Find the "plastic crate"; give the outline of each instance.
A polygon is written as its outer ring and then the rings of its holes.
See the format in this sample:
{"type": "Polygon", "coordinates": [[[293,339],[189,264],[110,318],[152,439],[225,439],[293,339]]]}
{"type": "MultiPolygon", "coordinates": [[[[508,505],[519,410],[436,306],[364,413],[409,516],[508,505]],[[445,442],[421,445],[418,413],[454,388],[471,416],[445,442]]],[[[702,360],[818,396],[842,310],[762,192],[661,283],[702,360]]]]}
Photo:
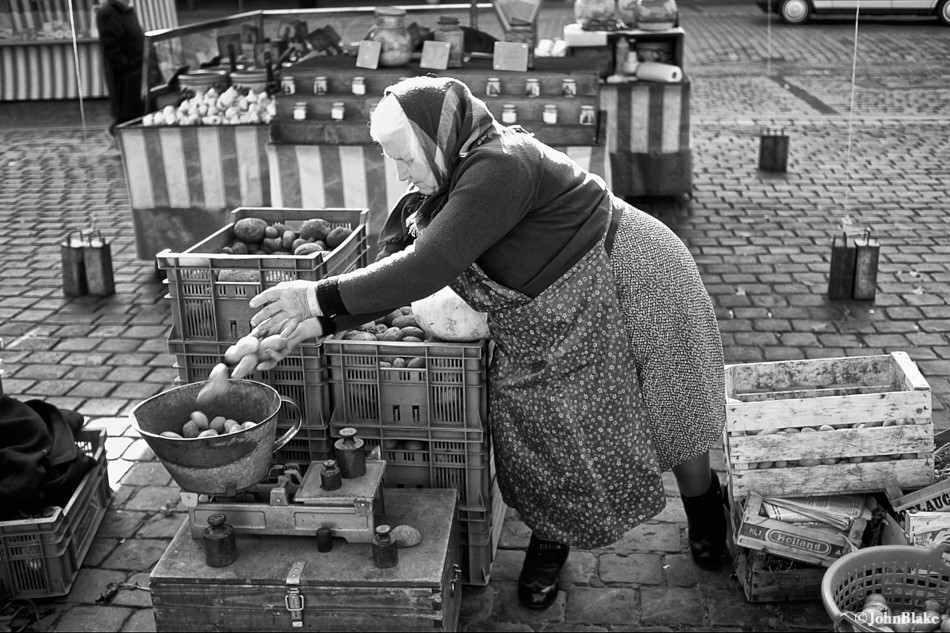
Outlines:
{"type": "MultiPolygon", "coordinates": [[[[281,395],[290,399],[299,406],[302,417],[302,428],[326,429],[330,415],[325,360],[318,345],[301,344],[272,370],[251,373],[248,378],[271,386],[281,395]]],[[[221,361],[231,342],[209,342],[180,340],[177,329],[173,327],[167,339],[169,353],[176,355],[176,365],[181,383],[189,383],[207,380],[211,369],[221,361]]],[[[294,412],[282,405],[278,415],[278,428],[285,429],[294,421],[294,412]]]]}
{"type": "Polygon", "coordinates": [[[496,553],[504,523],[507,507],[502,498],[496,481],[491,488],[491,501],[487,512],[477,513],[460,508],[460,540],[462,552],[462,580],[463,584],[483,586],[489,583],[492,564],[496,553]]]}
{"type": "Polygon", "coordinates": [[[241,207],[231,212],[231,223],[182,253],[174,253],[167,249],[157,253],[158,267],[165,272],[173,322],[183,338],[223,341],[233,341],[250,332],[250,318],[257,312],[248,306],[249,299],[262,291],[284,281],[303,280],[314,281],[366,266],[368,262],[367,224],[369,211],[356,209],[287,209],[241,207]],[[292,229],[298,229],[305,220],[316,218],[326,219],[334,228],[343,226],[354,230],[343,243],[329,254],[317,253],[300,256],[283,254],[229,255],[219,251],[233,242],[233,226],[239,219],[256,216],[270,223],[282,222],[292,229]]]}
{"type": "Polygon", "coordinates": [[[302,471],[306,471],[311,462],[320,462],[333,458],[332,442],[327,428],[313,428],[301,427],[295,437],[274,454],[274,462],[284,464],[295,463],[299,465],[302,471]]]}
{"type": "MultiPolygon", "coordinates": [[[[492,480],[490,434],[482,430],[412,429],[378,426],[374,427],[360,427],[356,436],[364,441],[367,451],[381,445],[381,456],[387,463],[382,485],[391,488],[456,488],[460,493],[460,507],[478,509],[490,508],[490,493],[492,480]],[[423,447],[415,449],[405,446],[408,441],[420,441],[423,447]]],[[[351,426],[349,422],[338,419],[339,410],[335,410],[331,425],[331,436],[338,439],[340,429],[351,426]]]]}
{"type": "Polygon", "coordinates": [[[76,436],[76,442],[85,453],[94,457],[96,463],[86,474],[64,508],[57,507],[49,517],[0,522],[0,597],[35,598],[62,596],[69,593],[108,507],[111,491],[108,480],[105,449],[106,431],[80,431],[76,436]]]}
{"type": "Polygon", "coordinates": [[[484,340],[470,343],[428,342],[391,342],[340,340],[332,337],[324,341],[334,412],[354,428],[386,426],[423,427],[482,430],[482,421],[488,419],[486,373],[488,342],[484,340]],[[426,366],[418,368],[390,366],[395,359],[408,359],[423,358],[426,366]]]}

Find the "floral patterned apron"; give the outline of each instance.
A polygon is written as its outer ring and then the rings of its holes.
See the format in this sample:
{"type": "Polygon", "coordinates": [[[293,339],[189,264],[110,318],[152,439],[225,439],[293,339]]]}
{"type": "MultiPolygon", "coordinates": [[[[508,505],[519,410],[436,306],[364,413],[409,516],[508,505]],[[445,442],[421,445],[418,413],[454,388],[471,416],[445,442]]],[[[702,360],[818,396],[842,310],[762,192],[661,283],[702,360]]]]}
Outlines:
{"type": "Polygon", "coordinates": [[[487,313],[495,347],[489,370],[489,402],[498,481],[504,499],[539,536],[584,548],[601,547],[615,542],[628,530],[660,512],[665,507],[665,495],[645,409],[641,401],[636,370],[624,330],[611,267],[603,239],[571,269],[534,299],[494,282],[474,263],[451,287],[475,309],[487,313]]]}

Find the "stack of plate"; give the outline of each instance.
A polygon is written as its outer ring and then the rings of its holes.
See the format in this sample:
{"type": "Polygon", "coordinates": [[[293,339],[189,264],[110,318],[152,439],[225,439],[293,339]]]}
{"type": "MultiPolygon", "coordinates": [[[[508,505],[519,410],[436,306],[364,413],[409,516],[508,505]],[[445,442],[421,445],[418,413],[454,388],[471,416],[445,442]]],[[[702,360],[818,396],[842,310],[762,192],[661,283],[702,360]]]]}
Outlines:
{"type": "Polygon", "coordinates": [[[231,83],[238,87],[245,87],[259,93],[265,91],[267,84],[267,73],[266,69],[258,69],[251,68],[244,70],[238,70],[230,74],[231,83]]]}
{"type": "Polygon", "coordinates": [[[201,69],[197,70],[191,70],[187,73],[179,76],[179,85],[181,93],[187,90],[192,91],[197,94],[206,92],[209,88],[213,87],[220,93],[227,89],[231,84],[230,73],[226,70],[220,70],[201,69]]]}

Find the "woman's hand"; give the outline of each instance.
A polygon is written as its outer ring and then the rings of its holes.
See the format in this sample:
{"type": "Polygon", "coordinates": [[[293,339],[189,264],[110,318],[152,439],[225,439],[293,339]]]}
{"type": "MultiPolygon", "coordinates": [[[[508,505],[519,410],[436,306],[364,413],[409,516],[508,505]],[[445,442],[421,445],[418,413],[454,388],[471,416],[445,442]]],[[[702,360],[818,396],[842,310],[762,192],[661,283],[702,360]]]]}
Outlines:
{"type": "Polygon", "coordinates": [[[251,318],[251,325],[265,334],[271,335],[280,333],[286,340],[304,320],[323,315],[316,297],[316,286],[314,282],[296,280],[283,282],[258,294],[249,301],[250,308],[264,307],[251,318]]]}
{"type": "MultiPolygon", "coordinates": [[[[241,379],[255,371],[266,371],[272,369],[298,347],[302,342],[312,339],[314,344],[319,345],[325,337],[319,319],[311,318],[300,322],[286,335],[281,334],[268,336],[262,340],[257,350],[240,358],[231,374],[231,379],[241,379]]],[[[235,349],[233,345],[226,353],[226,356],[235,349]]]]}

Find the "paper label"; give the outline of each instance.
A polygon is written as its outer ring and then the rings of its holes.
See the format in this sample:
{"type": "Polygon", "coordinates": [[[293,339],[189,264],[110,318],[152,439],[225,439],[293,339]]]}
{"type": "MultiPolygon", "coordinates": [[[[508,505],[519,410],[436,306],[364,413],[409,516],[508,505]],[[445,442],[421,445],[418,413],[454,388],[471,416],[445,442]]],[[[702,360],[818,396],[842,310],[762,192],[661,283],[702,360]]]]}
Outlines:
{"type": "Polygon", "coordinates": [[[494,43],[493,64],[494,70],[515,71],[526,72],[528,64],[528,44],[520,42],[498,42],[494,43]]]}
{"type": "Polygon", "coordinates": [[[356,62],[356,66],[361,68],[374,69],[378,67],[382,46],[381,42],[368,40],[360,41],[356,62]]]}
{"type": "Polygon", "coordinates": [[[451,47],[450,42],[436,41],[429,40],[424,42],[420,64],[420,67],[425,68],[443,70],[447,69],[451,47]]]}

